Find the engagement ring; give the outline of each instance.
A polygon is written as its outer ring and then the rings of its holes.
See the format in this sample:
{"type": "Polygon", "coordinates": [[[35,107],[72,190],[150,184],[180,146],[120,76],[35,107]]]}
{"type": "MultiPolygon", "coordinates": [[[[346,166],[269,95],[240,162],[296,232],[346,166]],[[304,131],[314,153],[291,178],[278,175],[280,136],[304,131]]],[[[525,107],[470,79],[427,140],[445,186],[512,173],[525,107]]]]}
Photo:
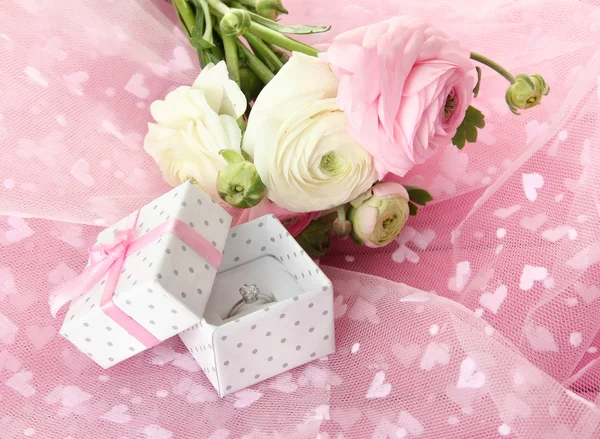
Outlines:
{"type": "Polygon", "coordinates": [[[277,301],[271,293],[267,294],[262,294],[256,284],[244,284],[240,289],[239,287],[239,292],[242,297],[231,309],[227,315],[227,319],[231,318],[240,312],[244,305],[248,304],[252,304],[262,300],[262,303],[272,303],[277,301]]]}

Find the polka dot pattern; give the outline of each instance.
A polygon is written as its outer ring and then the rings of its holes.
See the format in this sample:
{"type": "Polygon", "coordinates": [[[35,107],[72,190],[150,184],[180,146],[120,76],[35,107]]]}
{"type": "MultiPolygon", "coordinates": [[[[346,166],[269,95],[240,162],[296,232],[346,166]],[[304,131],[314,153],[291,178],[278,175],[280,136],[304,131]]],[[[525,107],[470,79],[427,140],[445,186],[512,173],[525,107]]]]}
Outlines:
{"type": "Polygon", "coordinates": [[[268,216],[239,226],[230,231],[221,270],[229,270],[266,256],[274,256],[298,284],[302,293],[279,301],[261,310],[218,325],[210,324],[204,321],[179,335],[222,397],[331,353],[334,349],[333,292],[330,282],[275,218],[268,216]],[[207,350],[206,346],[214,340],[214,350],[207,350]]]}
{"type": "MultiPolygon", "coordinates": [[[[208,265],[205,258],[189,248],[188,244],[172,233],[168,233],[127,257],[118,280],[113,298],[115,305],[144,327],[160,340],[165,340],[198,323],[198,315],[202,315],[209,295],[201,292],[211,291],[217,269],[208,265]]],[[[106,275],[90,292],[72,302],[61,331],[72,343],[103,367],[112,366],[146,349],[143,345],[102,312],[99,305],[107,280],[106,275]]],[[[174,189],[142,208],[134,231],[137,239],[169,219],[182,221],[207,238],[222,252],[229,234],[231,218],[218,204],[210,202],[210,198],[194,185],[186,183],[174,189]]],[[[100,233],[97,243],[113,243],[115,232],[130,227],[132,218],[127,217],[100,233]]]]}

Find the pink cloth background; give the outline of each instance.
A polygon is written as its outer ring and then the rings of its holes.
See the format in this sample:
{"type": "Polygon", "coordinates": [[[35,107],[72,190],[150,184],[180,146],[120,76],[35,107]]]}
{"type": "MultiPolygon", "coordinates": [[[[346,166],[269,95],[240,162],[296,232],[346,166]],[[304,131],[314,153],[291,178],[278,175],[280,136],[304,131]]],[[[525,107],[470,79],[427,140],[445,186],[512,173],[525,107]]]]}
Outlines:
{"type": "Polygon", "coordinates": [[[47,304],[50,289],[83,269],[86,250],[99,230],[167,190],[154,163],[141,149],[151,102],[178,85],[189,84],[198,73],[197,61],[173,22],[163,14],[169,4],[139,0],[8,0],[0,11],[0,333],[0,438],[154,438],[321,438],[596,438],[600,436],[600,339],[600,194],[600,3],[596,1],[534,0],[527,1],[285,0],[292,21],[334,25],[333,33],[311,37],[313,42],[324,43],[343,30],[401,13],[419,15],[461,39],[467,47],[493,57],[515,72],[541,73],[553,88],[542,106],[515,118],[503,102],[504,80],[484,69],[482,93],[475,103],[488,117],[478,143],[469,145],[461,152],[450,146],[403,181],[429,189],[437,201],[410,221],[397,242],[378,252],[339,242],[333,253],[322,261],[336,288],[337,353],[220,400],[177,338],[104,372],[56,333],[61,323],[51,318],[47,304]],[[431,293],[417,293],[398,281],[431,293]]]}

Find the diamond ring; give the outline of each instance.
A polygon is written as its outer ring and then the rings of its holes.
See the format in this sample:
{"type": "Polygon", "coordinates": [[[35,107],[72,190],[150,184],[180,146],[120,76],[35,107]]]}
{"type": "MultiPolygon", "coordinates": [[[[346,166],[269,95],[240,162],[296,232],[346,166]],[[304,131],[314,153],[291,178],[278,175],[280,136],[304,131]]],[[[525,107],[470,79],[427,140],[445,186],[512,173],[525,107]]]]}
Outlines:
{"type": "Polygon", "coordinates": [[[256,284],[244,284],[240,289],[239,287],[239,292],[242,297],[239,301],[235,303],[227,315],[227,319],[231,318],[240,312],[244,305],[249,304],[253,304],[259,301],[262,301],[262,303],[272,303],[277,301],[271,293],[267,294],[262,294],[256,284]]]}

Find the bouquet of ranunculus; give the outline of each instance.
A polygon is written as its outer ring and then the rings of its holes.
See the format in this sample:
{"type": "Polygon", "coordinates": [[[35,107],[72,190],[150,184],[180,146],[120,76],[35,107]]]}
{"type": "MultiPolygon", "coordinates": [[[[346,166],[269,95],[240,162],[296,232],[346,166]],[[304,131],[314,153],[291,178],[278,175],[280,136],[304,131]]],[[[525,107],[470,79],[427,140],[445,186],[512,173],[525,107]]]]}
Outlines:
{"type": "Polygon", "coordinates": [[[466,49],[443,32],[416,18],[401,16],[338,35],[324,53],[288,36],[328,31],[327,26],[286,26],[275,21],[281,13],[287,13],[280,0],[172,0],[182,27],[199,56],[202,71],[192,86],[181,86],[150,107],[156,123],[150,123],[144,146],[160,167],[167,182],[175,186],[191,178],[208,194],[244,211],[239,215],[238,224],[271,212],[280,218],[311,256],[320,256],[329,249],[332,235],[372,247],[384,247],[397,237],[409,217],[433,199],[426,190],[383,181],[389,173],[402,178],[414,165],[421,164],[450,142],[460,148],[477,140],[478,129],[485,128],[484,115],[471,104],[480,89],[481,72],[473,60],[494,69],[510,82],[505,99],[512,112],[537,106],[550,89],[540,75],[513,75],[490,59],[466,49]]]}

